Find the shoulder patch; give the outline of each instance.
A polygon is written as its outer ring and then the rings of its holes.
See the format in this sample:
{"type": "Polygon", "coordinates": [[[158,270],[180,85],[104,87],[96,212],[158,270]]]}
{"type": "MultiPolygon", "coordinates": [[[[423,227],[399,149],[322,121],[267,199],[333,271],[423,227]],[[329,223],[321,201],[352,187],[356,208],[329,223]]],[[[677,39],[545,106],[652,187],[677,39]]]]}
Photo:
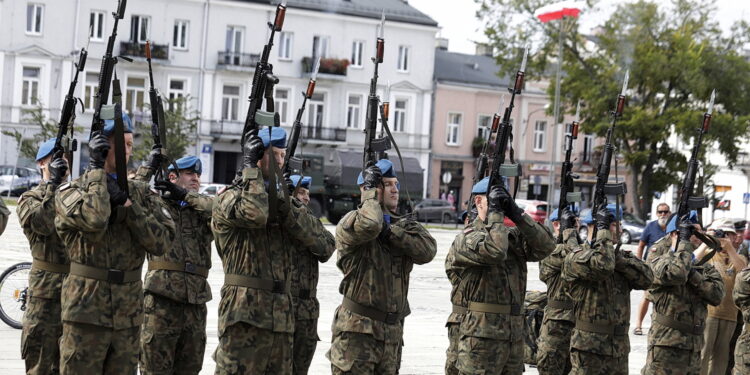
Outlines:
{"type": "Polygon", "coordinates": [[[66,182],[58,187],[58,190],[63,191],[71,187],[71,183],[70,182],[66,182]]]}

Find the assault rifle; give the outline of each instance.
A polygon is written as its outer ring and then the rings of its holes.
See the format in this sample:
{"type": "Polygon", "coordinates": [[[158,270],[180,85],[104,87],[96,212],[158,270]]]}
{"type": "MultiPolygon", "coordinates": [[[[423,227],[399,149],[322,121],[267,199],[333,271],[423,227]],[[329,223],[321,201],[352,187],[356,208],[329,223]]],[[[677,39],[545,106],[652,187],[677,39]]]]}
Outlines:
{"type": "MultiPolygon", "coordinates": [[[[580,121],[580,100],[577,106],[575,119],[568,127],[568,133],[565,137],[565,158],[562,164],[561,173],[560,198],[559,202],[558,217],[561,218],[563,209],[576,202],[581,202],[582,197],[580,192],[574,192],[574,179],[579,177],[571,172],[573,165],[571,161],[571,157],[574,139],[577,139],[580,121]]],[[[563,243],[563,230],[561,229],[557,241],[563,243]]]]}
{"type": "Polygon", "coordinates": [[[389,148],[389,141],[387,137],[376,138],[378,118],[378,112],[380,104],[379,98],[377,94],[377,85],[379,64],[383,62],[384,46],[384,31],[385,17],[383,12],[377,38],[375,55],[372,59],[374,66],[374,72],[371,80],[367,106],[365,130],[366,137],[365,140],[363,160],[363,168],[378,161],[378,153],[385,151],[389,148]]]}
{"type": "MultiPolygon", "coordinates": [[[[158,151],[161,155],[166,155],[166,122],[162,99],[154,85],[153,73],[151,59],[152,58],[151,51],[150,41],[147,41],[145,47],[146,58],[148,65],[150,85],[149,94],[149,99],[151,110],[151,120],[152,118],[151,134],[154,142],[153,149],[158,151]]],[[[167,166],[169,162],[162,162],[155,172],[155,180],[165,180],[168,176],[167,166]]],[[[162,157],[162,160],[167,159],[162,157]]]]}
{"type": "MultiPolygon", "coordinates": [[[[476,162],[476,168],[472,182],[472,187],[484,178],[488,167],[488,151],[489,145],[492,139],[492,135],[496,133],[500,125],[501,117],[498,112],[493,115],[492,123],[484,142],[480,155],[476,162]]],[[[471,213],[474,208],[475,204],[473,196],[470,195],[468,207],[468,212],[471,213]]],[[[500,106],[500,111],[504,106],[504,101],[505,97],[503,96],[500,106]]]]}
{"type": "Polygon", "coordinates": [[[77,141],[73,138],[74,132],[75,112],[76,104],[81,100],[74,96],[78,80],[79,73],[84,71],[88,53],[86,48],[82,48],[79,55],[78,62],[75,63],[76,71],[73,79],[69,86],[69,90],[64,100],[59,123],[56,139],[52,153],[56,158],[58,153],[64,153],[67,159],[69,166],[69,170],[72,177],[73,159],[73,152],[77,150],[77,141]]]}
{"type": "Polygon", "coordinates": [[[124,125],[122,117],[122,95],[120,82],[115,71],[114,73],[113,88],[114,126],[114,130],[112,135],[114,139],[115,165],[117,177],[117,183],[119,187],[123,192],[128,193],[127,171],[125,156],[124,129],[124,125]]]}
{"type": "MultiPolygon", "coordinates": [[[[619,196],[624,195],[627,191],[625,183],[616,183],[612,184],[608,183],[612,158],[615,150],[612,139],[617,121],[622,115],[626,99],[625,95],[629,79],[629,71],[626,72],[621,92],[617,100],[615,110],[611,112],[611,125],[608,130],[606,136],[606,141],[604,146],[603,155],[597,170],[597,183],[596,181],[592,210],[592,216],[596,224],[596,214],[600,208],[607,206],[607,195],[615,195],[617,198],[617,215],[619,215],[619,196]]],[[[592,234],[594,240],[596,239],[597,229],[595,224],[592,234]]]]}
{"type": "MultiPolygon", "coordinates": [[[[295,120],[292,127],[286,154],[282,171],[283,171],[284,175],[290,174],[294,171],[304,171],[309,161],[302,158],[294,156],[299,139],[302,125],[302,119],[306,106],[307,100],[311,98],[315,89],[317,76],[320,64],[320,58],[318,58],[315,63],[315,67],[314,68],[306,90],[302,92],[303,97],[303,101],[297,112],[295,120]]],[[[298,181],[301,183],[302,179],[298,181]]]]}

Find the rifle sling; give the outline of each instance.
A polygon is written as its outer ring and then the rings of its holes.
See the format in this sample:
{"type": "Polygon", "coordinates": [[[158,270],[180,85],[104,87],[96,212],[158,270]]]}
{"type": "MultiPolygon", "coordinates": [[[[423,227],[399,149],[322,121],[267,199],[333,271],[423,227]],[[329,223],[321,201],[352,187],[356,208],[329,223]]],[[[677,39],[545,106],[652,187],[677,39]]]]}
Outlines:
{"type": "Polygon", "coordinates": [[[401,170],[404,175],[404,189],[407,195],[408,205],[410,209],[409,211],[413,212],[412,202],[407,185],[406,176],[406,171],[403,163],[403,159],[399,148],[394,138],[386,121],[382,121],[382,125],[396,152],[399,159],[400,167],[401,165],[401,170]]]}

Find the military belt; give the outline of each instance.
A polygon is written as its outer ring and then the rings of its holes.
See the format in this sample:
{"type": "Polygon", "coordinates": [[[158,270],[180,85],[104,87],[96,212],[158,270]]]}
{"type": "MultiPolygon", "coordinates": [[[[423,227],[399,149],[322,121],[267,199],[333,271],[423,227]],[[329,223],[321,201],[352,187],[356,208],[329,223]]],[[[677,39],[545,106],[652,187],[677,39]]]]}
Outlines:
{"type": "Polygon", "coordinates": [[[149,261],[148,266],[148,271],[157,270],[161,270],[178,271],[198,275],[207,278],[209,272],[208,268],[196,265],[190,262],[180,263],[161,261],[149,261]]]}
{"type": "Polygon", "coordinates": [[[367,306],[358,303],[346,297],[344,297],[342,304],[343,307],[352,312],[374,320],[384,322],[387,324],[395,324],[402,320],[407,314],[400,312],[386,312],[367,306]]]}
{"type": "Polygon", "coordinates": [[[614,335],[618,336],[627,335],[629,324],[620,325],[601,323],[596,323],[580,320],[576,320],[575,324],[575,328],[584,331],[596,333],[614,335]]]}
{"type": "Polygon", "coordinates": [[[675,329],[685,334],[692,335],[702,335],[704,330],[704,324],[694,325],[686,323],[681,322],[668,316],[654,312],[654,320],[662,325],[670,328],[675,329]]]}
{"type": "Polygon", "coordinates": [[[244,287],[269,291],[273,293],[282,294],[290,293],[291,288],[291,284],[289,281],[281,280],[277,280],[263,279],[241,275],[235,274],[226,274],[224,282],[225,285],[232,285],[244,287]]]}
{"type": "Polygon", "coordinates": [[[467,310],[477,312],[499,314],[522,315],[522,309],[520,305],[516,304],[498,304],[475,302],[469,302],[467,310]]]}
{"type": "Polygon", "coordinates": [[[317,293],[317,289],[304,289],[292,288],[291,292],[293,296],[302,299],[311,299],[316,298],[317,293]]]}
{"type": "Polygon", "coordinates": [[[129,283],[139,281],[141,280],[141,275],[142,265],[135,270],[125,271],[114,269],[109,269],[89,266],[78,263],[71,262],[70,267],[70,274],[117,284],[129,283]]]}
{"type": "Polygon", "coordinates": [[[44,261],[37,259],[33,259],[32,264],[32,270],[41,270],[56,273],[68,274],[70,271],[70,264],[64,264],[52,263],[44,261]]]}
{"type": "Polygon", "coordinates": [[[466,307],[458,305],[453,305],[452,313],[459,314],[465,314],[469,311],[468,310],[466,307]]]}
{"type": "Polygon", "coordinates": [[[549,300],[547,304],[547,307],[558,309],[569,310],[574,309],[574,303],[573,301],[553,300],[549,300]]]}

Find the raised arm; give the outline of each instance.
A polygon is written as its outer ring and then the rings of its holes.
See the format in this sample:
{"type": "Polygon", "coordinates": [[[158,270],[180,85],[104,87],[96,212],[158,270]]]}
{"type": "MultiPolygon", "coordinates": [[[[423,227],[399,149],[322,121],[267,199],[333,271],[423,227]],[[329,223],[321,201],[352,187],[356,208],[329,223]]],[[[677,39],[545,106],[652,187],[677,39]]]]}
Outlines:
{"type": "Polygon", "coordinates": [[[1,235],[4,231],[7,225],[10,212],[5,203],[1,198],[0,200],[0,233],[1,235]]]}
{"type": "Polygon", "coordinates": [[[55,186],[51,184],[45,184],[43,197],[38,191],[31,190],[22,194],[18,201],[17,212],[21,226],[41,236],[49,236],[55,233],[55,226],[54,222],[55,214],[55,186]]]}
{"type": "Polygon", "coordinates": [[[309,251],[318,258],[325,258],[324,262],[332,255],[334,248],[334,244],[330,242],[326,234],[330,235],[318,218],[314,216],[311,210],[296,199],[292,198],[290,207],[284,222],[284,227],[293,240],[300,245],[302,249],[309,251]]]}
{"type": "Polygon", "coordinates": [[[70,231],[76,231],[102,234],[106,230],[111,212],[109,197],[106,182],[106,175],[103,169],[95,169],[87,172],[80,178],[78,185],[65,184],[61,186],[55,196],[56,224],[57,230],[61,232],[70,231]]]}
{"type": "Polygon", "coordinates": [[[644,290],[649,288],[653,281],[654,276],[650,267],[640,259],[636,257],[630,252],[621,252],[616,255],[615,271],[616,271],[623,275],[630,285],[631,289],[644,290]]]}
{"type": "Polygon", "coordinates": [[[393,225],[390,232],[384,240],[387,246],[390,250],[402,253],[407,256],[411,257],[415,264],[425,264],[431,261],[435,257],[437,249],[435,240],[422,225],[412,220],[404,219],[393,225]]]}
{"type": "Polygon", "coordinates": [[[336,248],[345,253],[355,248],[360,244],[375,240],[381,232],[383,225],[383,212],[379,203],[376,197],[376,190],[372,189],[364,192],[362,195],[362,202],[358,209],[347,214],[338,224],[336,230],[336,248]]]}
{"type": "Polygon", "coordinates": [[[266,192],[262,176],[258,168],[245,168],[243,171],[243,181],[238,187],[227,189],[224,193],[220,194],[214,203],[212,222],[212,228],[219,230],[235,227],[250,229],[260,229],[265,228],[268,217],[268,196],[266,192]]]}
{"type": "Polygon", "coordinates": [[[575,250],[566,256],[563,271],[563,277],[569,281],[579,280],[596,281],[601,281],[610,276],[614,272],[615,266],[615,260],[614,249],[611,239],[611,232],[606,229],[600,229],[597,233],[597,238],[593,245],[585,244],[582,247],[575,250]]]}
{"type": "Polygon", "coordinates": [[[720,273],[711,264],[707,264],[702,267],[692,267],[688,277],[688,284],[693,287],[699,296],[707,303],[713,306],[716,306],[720,304],[725,294],[725,288],[723,280],[720,273]]]}
{"type": "Polygon", "coordinates": [[[534,222],[532,218],[527,215],[522,215],[523,220],[517,225],[518,230],[522,235],[523,250],[527,261],[538,261],[547,257],[555,248],[555,243],[552,234],[548,228],[540,223],[534,222]]]}
{"type": "Polygon", "coordinates": [[[453,265],[457,267],[463,267],[493,265],[501,263],[507,258],[508,246],[508,229],[503,223],[504,215],[497,212],[493,212],[488,214],[488,221],[487,226],[477,225],[470,227],[465,230],[462,244],[457,244],[455,258],[453,265]]]}
{"type": "Polygon", "coordinates": [[[132,186],[134,195],[131,206],[124,208],[127,212],[126,219],[127,224],[135,241],[145,248],[146,251],[154,255],[163,255],[164,249],[168,248],[175,237],[175,224],[161,198],[149,190],[148,186],[144,183],[134,183],[132,186]]]}

